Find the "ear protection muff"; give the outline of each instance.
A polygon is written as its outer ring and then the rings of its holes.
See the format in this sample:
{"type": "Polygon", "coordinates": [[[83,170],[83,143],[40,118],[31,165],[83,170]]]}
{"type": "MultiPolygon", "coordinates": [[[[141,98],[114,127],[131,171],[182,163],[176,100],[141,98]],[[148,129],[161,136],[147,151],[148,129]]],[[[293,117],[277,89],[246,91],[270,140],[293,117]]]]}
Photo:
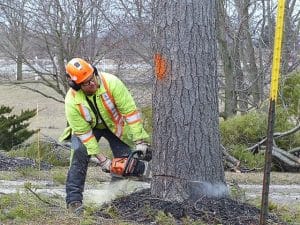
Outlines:
{"type": "Polygon", "coordinates": [[[80,88],[80,85],[76,84],[71,78],[69,75],[69,74],[66,73],[66,76],[69,87],[70,87],[76,91],[80,90],[81,86],[80,88]]]}
{"type": "Polygon", "coordinates": [[[98,71],[96,67],[92,65],[92,66],[94,70],[94,75],[98,77],[99,76],[98,71]]]}
{"type": "MultiPolygon", "coordinates": [[[[66,75],[68,83],[69,86],[76,91],[80,90],[81,89],[80,85],[75,83],[71,78],[69,75],[69,74],[66,73],[66,75]]],[[[99,76],[97,68],[94,66],[92,66],[94,70],[94,75],[98,77],[99,76]]]]}

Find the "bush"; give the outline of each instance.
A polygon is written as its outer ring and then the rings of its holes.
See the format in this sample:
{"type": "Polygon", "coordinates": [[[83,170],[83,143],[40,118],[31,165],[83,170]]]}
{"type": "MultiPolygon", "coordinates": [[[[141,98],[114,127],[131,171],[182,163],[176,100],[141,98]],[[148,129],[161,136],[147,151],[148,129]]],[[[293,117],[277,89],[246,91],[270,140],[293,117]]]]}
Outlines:
{"type": "MultiPolygon", "coordinates": [[[[232,117],[227,120],[220,122],[221,141],[223,145],[227,148],[233,148],[237,145],[244,145],[248,147],[258,142],[267,136],[267,114],[265,113],[254,111],[244,115],[239,115],[232,117]]],[[[290,118],[285,109],[277,106],[276,111],[276,116],[275,121],[274,132],[284,132],[289,130],[296,126],[296,125],[290,118]]],[[[281,148],[286,150],[300,146],[300,133],[296,133],[276,140],[276,144],[281,148]]]]}
{"type": "MultiPolygon", "coordinates": [[[[267,114],[262,112],[251,112],[244,115],[239,115],[232,117],[225,121],[220,121],[221,141],[225,148],[230,150],[230,154],[241,161],[242,165],[248,168],[262,168],[264,161],[264,154],[253,154],[246,149],[257,143],[267,136],[267,114]]],[[[276,116],[275,121],[274,132],[284,132],[289,130],[296,126],[296,125],[290,118],[285,109],[277,106],[276,111],[276,116]]],[[[287,150],[300,146],[300,136],[299,132],[281,138],[275,139],[277,147],[287,150]]]]}
{"type": "Polygon", "coordinates": [[[267,118],[265,114],[261,113],[252,112],[244,115],[239,115],[230,118],[220,123],[221,141],[223,145],[227,148],[231,148],[236,145],[250,146],[258,142],[263,137],[266,135],[267,127],[267,118]]]}
{"type": "Polygon", "coordinates": [[[279,95],[278,104],[282,106],[283,108],[287,109],[288,114],[297,117],[299,117],[300,113],[300,73],[295,73],[287,76],[287,77],[284,81],[283,79],[283,84],[281,85],[280,90],[281,95],[279,95]]]}
{"type": "Polygon", "coordinates": [[[236,145],[228,152],[242,163],[241,164],[246,166],[247,168],[252,169],[260,170],[263,169],[265,161],[264,153],[262,153],[254,154],[247,150],[247,146],[236,145]]]}
{"type": "Polygon", "coordinates": [[[36,110],[28,110],[22,111],[20,115],[10,115],[11,111],[12,113],[13,108],[4,106],[2,105],[0,108],[0,148],[6,151],[8,151],[14,146],[18,145],[22,143],[31,137],[36,131],[30,130],[26,130],[29,125],[29,123],[25,121],[27,121],[36,115],[36,110]]]}

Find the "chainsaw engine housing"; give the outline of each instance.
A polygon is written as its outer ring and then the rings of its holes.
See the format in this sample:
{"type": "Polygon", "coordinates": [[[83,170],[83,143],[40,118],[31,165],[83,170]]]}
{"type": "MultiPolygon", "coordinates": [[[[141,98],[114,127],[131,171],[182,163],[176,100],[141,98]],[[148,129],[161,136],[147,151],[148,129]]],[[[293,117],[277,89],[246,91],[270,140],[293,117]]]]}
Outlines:
{"type": "Polygon", "coordinates": [[[145,165],[144,162],[138,159],[139,152],[137,152],[135,151],[130,154],[128,158],[114,158],[112,159],[111,170],[110,172],[114,175],[119,176],[124,176],[122,177],[129,176],[142,176],[143,173],[145,169],[145,165]]]}

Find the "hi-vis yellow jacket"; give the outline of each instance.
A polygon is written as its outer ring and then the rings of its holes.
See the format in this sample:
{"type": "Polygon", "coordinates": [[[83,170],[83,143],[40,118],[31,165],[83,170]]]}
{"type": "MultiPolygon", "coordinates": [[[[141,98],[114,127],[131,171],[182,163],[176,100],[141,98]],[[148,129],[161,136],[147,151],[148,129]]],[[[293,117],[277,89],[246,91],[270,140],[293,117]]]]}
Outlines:
{"type": "MultiPolygon", "coordinates": [[[[134,100],[128,90],[122,82],[122,81],[115,76],[107,73],[101,73],[99,82],[100,86],[94,95],[88,97],[95,106],[94,99],[95,99],[97,107],[107,127],[120,139],[130,146],[133,146],[134,141],[139,140],[144,140],[148,141],[149,136],[143,128],[141,116],[136,107],[134,100]]],[[[60,141],[64,140],[72,134],[76,135],[83,142],[87,149],[88,154],[91,155],[98,154],[100,150],[97,142],[91,130],[96,127],[101,128],[105,128],[104,123],[99,123],[101,120],[98,115],[98,125],[95,113],[89,104],[82,90],[77,91],[70,89],[67,93],[65,100],[65,111],[67,120],[69,125],[61,136],[60,141]]]]}

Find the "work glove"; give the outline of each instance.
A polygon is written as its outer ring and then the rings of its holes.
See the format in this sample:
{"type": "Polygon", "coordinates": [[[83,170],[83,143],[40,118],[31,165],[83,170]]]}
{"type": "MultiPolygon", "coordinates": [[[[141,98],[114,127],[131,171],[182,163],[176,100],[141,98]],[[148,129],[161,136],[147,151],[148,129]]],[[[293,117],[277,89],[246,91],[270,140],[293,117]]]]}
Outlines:
{"type": "Polygon", "coordinates": [[[105,160],[99,163],[100,166],[102,171],[106,173],[110,173],[111,165],[112,162],[111,161],[109,158],[106,158],[105,160]]]}
{"type": "Polygon", "coordinates": [[[149,161],[152,159],[152,153],[150,149],[148,144],[146,142],[142,141],[136,141],[135,144],[136,144],[135,149],[136,151],[140,151],[141,152],[140,156],[142,160],[149,161]]]}

